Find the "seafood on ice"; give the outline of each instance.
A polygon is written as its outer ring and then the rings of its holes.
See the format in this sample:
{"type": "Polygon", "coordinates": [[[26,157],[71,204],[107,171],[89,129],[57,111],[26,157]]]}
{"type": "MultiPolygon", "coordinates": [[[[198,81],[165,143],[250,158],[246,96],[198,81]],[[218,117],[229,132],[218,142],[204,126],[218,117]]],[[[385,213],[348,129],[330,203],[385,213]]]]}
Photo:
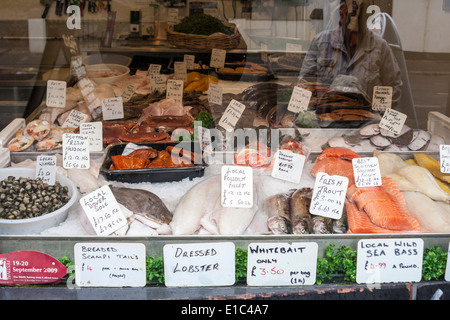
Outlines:
{"type": "MultiPolygon", "coordinates": [[[[145,230],[150,235],[163,235],[171,233],[169,225],[172,215],[162,200],[152,192],[146,190],[123,187],[110,186],[112,192],[120,207],[122,212],[127,219],[127,225],[113,233],[115,235],[126,235],[131,225],[134,221],[138,221],[147,227],[145,230]]],[[[79,219],[86,232],[90,234],[95,234],[94,230],[82,208],[79,212],[79,219]]]]}
{"type": "Polygon", "coordinates": [[[416,232],[420,231],[420,226],[416,219],[411,216],[406,205],[405,200],[394,180],[387,177],[382,177],[382,185],[374,187],[356,187],[354,179],[353,168],[351,159],[360,157],[356,152],[346,148],[330,148],[324,150],[317,158],[310,173],[314,176],[319,172],[324,172],[330,175],[338,175],[347,177],[349,180],[349,185],[347,189],[346,196],[345,205],[348,228],[347,233],[381,233],[416,232]]]}
{"type": "MultiPolygon", "coordinates": [[[[249,208],[243,208],[223,207],[221,203],[221,175],[214,175],[196,184],[182,197],[174,211],[170,226],[174,235],[207,234],[218,234],[235,235],[244,234],[252,226],[255,219],[261,219],[256,213],[259,207],[258,203],[257,188],[257,179],[254,179],[254,198],[253,207],[249,208]]],[[[251,232],[259,233],[258,229],[251,232]]]]}
{"type": "Polygon", "coordinates": [[[309,211],[312,193],[312,188],[301,188],[285,193],[276,194],[269,197],[264,201],[263,209],[267,216],[267,224],[269,229],[273,234],[278,235],[295,234],[299,235],[304,234],[330,234],[334,233],[339,234],[347,232],[346,216],[344,213],[340,219],[333,219],[311,214],[309,211]]]}
{"type": "Polygon", "coordinates": [[[401,191],[413,191],[420,192],[437,201],[441,201],[448,204],[450,203],[450,194],[443,190],[439,185],[435,178],[428,169],[417,165],[413,165],[406,162],[397,154],[382,152],[374,152],[374,156],[378,158],[381,176],[389,177],[395,181],[401,191]]]}

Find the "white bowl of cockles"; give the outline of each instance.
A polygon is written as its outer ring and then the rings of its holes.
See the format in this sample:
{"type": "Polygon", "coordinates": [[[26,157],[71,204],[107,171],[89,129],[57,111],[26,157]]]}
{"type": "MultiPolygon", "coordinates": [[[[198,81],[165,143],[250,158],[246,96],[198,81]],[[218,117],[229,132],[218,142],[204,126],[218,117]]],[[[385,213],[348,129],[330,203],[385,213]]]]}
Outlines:
{"type": "Polygon", "coordinates": [[[116,64],[94,64],[92,65],[86,65],[86,76],[91,80],[98,84],[108,83],[109,84],[114,82],[120,80],[129,75],[130,70],[127,66],[116,64]]]}
{"type": "Polygon", "coordinates": [[[60,174],[56,173],[55,184],[49,184],[45,183],[40,179],[36,179],[36,170],[33,168],[15,168],[0,168],[0,235],[31,235],[38,234],[47,229],[57,226],[66,220],[69,210],[78,198],[78,190],[74,183],[66,177],[60,174]]]}

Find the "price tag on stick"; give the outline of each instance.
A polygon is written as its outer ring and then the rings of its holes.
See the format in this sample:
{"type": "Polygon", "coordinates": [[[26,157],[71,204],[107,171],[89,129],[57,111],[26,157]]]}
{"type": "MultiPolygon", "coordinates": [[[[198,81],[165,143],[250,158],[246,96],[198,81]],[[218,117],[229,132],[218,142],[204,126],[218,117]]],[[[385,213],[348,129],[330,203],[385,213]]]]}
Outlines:
{"type": "Polygon", "coordinates": [[[450,145],[440,145],[440,172],[445,173],[450,173],[450,145]]]}
{"type": "Polygon", "coordinates": [[[51,107],[64,108],[66,104],[66,91],[67,83],[64,81],[48,80],[47,83],[46,106],[51,107]]]}
{"type": "Polygon", "coordinates": [[[219,121],[218,125],[225,129],[225,130],[230,131],[234,130],[235,127],[246,107],[245,105],[233,99],[232,99],[219,121]]]}
{"type": "Polygon", "coordinates": [[[363,157],[359,158],[352,159],[353,170],[355,177],[355,183],[357,187],[367,187],[378,186],[382,185],[379,163],[377,157],[363,157]]]}
{"type": "Polygon", "coordinates": [[[399,135],[406,121],[407,117],[408,116],[404,114],[393,109],[386,109],[386,110],[379,124],[380,129],[385,129],[395,134],[395,135],[399,135]]]}
{"type": "Polygon", "coordinates": [[[272,171],[271,175],[275,178],[288,181],[295,183],[299,183],[300,181],[306,157],[303,155],[294,153],[290,151],[286,150],[278,150],[276,154],[272,171]]]}
{"type": "Polygon", "coordinates": [[[308,90],[299,87],[295,87],[291,96],[288,106],[288,110],[294,113],[297,113],[301,112],[306,111],[309,105],[310,100],[312,96],[312,92],[308,90]]]}

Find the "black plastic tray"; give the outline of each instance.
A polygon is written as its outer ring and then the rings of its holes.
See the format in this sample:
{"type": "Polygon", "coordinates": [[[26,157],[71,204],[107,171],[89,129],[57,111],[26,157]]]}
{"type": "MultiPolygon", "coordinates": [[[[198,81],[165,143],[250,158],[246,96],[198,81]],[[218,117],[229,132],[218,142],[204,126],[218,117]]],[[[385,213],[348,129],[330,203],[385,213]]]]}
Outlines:
{"type": "MultiPolygon", "coordinates": [[[[117,170],[109,170],[112,163],[111,156],[123,154],[122,153],[127,144],[121,144],[113,145],[107,148],[100,171],[100,173],[104,175],[107,180],[114,181],[131,183],[152,182],[166,182],[179,181],[188,178],[192,180],[194,178],[203,176],[206,165],[202,156],[202,164],[194,164],[194,166],[188,167],[162,168],[137,169],[117,170]]],[[[189,143],[192,151],[196,151],[200,154],[200,147],[198,142],[170,142],[164,143],[139,144],[137,145],[151,147],[157,150],[163,150],[170,145],[175,146],[189,148],[189,143]]]]}

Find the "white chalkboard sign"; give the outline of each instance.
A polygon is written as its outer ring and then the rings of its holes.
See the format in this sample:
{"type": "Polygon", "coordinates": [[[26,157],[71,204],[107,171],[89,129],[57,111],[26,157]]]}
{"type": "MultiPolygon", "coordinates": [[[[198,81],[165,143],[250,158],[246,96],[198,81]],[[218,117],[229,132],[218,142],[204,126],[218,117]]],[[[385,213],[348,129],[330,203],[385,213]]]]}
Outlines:
{"type": "Polygon", "coordinates": [[[235,245],[231,242],[224,242],[212,243],[204,242],[200,243],[166,244],[163,249],[164,272],[165,278],[165,285],[169,287],[213,286],[224,286],[233,285],[235,281],[235,245]]]}
{"type": "Polygon", "coordinates": [[[347,177],[335,175],[331,176],[323,172],[319,172],[316,177],[310,208],[310,213],[313,214],[339,220],[341,218],[345,200],[346,193],[349,182],[347,177]]]}
{"type": "Polygon", "coordinates": [[[75,278],[77,286],[82,287],[143,287],[146,285],[146,254],[145,245],[141,243],[76,243],[74,247],[75,273],[75,278]]]}
{"type": "Polygon", "coordinates": [[[253,170],[251,167],[243,166],[222,166],[221,171],[221,203],[223,207],[249,208],[253,207],[253,170]]]}
{"type": "Polygon", "coordinates": [[[367,283],[418,282],[422,279],[422,266],[424,243],[422,239],[418,238],[408,238],[406,239],[362,239],[358,241],[357,254],[357,265],[356,280],[358,284],[367,283]]]}
{"type": "Polygon", "coordinates": [[[316,278],[316,273],[318,250],[318,245],[314,242],[295,242],[291,244],[285,243],[267,243],[252,243],[248,245],[247,270],[247,284],[250,286],[285,286],[314,285],[316,278]]]}

